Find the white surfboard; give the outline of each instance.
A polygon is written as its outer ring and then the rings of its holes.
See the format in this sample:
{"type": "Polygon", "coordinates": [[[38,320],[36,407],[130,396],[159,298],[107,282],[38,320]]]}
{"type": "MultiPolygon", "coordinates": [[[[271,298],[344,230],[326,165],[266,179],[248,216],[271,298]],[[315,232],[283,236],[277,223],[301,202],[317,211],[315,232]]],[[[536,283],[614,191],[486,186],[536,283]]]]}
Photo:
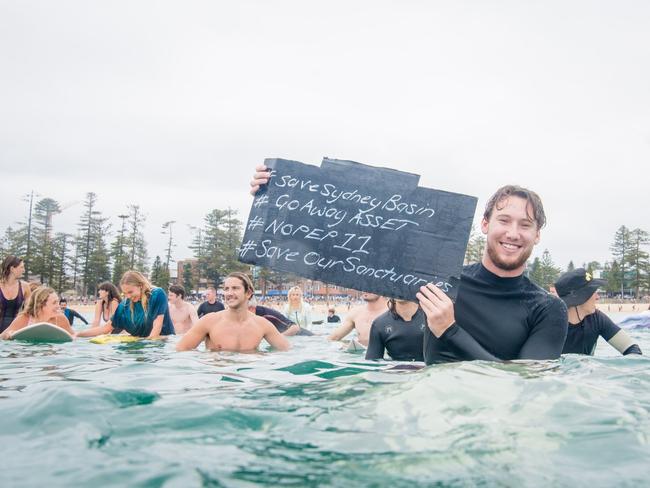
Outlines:
{"type": "Polygon", "coordinates": [[[49,323],[36,323],[19,330],[13,334],[12,339],[17,340],[35,342],[69,342],[73,340],[73,337],[66,330],[49,323]]]}

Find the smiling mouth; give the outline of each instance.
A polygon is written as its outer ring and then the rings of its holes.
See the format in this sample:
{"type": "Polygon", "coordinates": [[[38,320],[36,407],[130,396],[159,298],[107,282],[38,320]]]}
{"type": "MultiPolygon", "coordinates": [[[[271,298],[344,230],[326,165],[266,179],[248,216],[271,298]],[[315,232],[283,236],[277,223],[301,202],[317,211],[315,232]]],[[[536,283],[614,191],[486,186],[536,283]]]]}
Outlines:
{"type": "Polygon", "coordinates": [[[522,246],[511,243],[505,242],[500,242],[500,245],[507,251],[511,252],[515,252],[519,250],[522,246]]]}

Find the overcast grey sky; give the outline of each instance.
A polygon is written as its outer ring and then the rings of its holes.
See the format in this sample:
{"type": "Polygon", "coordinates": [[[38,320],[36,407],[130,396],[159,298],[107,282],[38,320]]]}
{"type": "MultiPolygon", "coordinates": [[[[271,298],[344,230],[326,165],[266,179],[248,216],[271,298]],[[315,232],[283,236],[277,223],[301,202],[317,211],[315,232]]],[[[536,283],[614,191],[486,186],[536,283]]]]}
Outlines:
{"type": "MultiPolygon", "coordinates": [[[[174,259],[189,257],[187,224],[199,225],[209,209],[233,206],[246,219],[252,198],[246,194],[253,167],[268,157],[283,157],[318,164],[324,155],[422,174],[420,185],[478,196],[480,211],[495,188],[511,182],[536,190],[544,200],[549,221],[534,256],[548,248],[557,264],[608,259],[613,234],[621,224],[650,230],[647,190],[650,172],[650,1],[325,1],[58,1],[0,0],[0,231],[26,215],[27,205],[20,197],[32,190],[65,204],[82,200],[87,190],[98,193],[100,210],[117,226],[117,215],[134,202],[147,214],[146,235],[152,257],[163,252],[162,222],[176,220],[179,239],[174,259]]],[[[83,206],[76,203],[54,219],[55,230],[73,232],[83,206]]]]}

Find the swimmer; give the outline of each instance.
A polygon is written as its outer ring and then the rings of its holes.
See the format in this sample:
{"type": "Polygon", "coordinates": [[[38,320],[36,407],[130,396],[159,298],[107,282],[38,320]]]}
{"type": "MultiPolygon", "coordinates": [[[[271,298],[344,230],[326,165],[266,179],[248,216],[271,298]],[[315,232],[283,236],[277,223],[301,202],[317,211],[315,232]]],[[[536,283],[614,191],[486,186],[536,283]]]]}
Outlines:
{"type": "Polygon", "coordinates": [[[357,334],[357,339],[363,346],[368,346],[369,340],[369,336],[372,322],[383,313],[386,311],[387,304],[387,300],[379,295],[365,292],[362,292],[361,297],[365,304],[360,306],[355,307],[346,314],[342,324],[329,335],[328,339],[331,341],[340,341],[353,331],[356,330],[357,334]]]}
{"type": "Polygon", "coordinates": [[[6,330],[17,316],[23,304],[28,298],[32,291],[28,284],[20,279],[24,275],[25,269],[25,265],[22,259],[12,255],[7,255],[3,260],[0,266],[0,333],[6,330]]]}
{"type": "Polygon", "coordinates": [[[125,331],[134,336],[152,339],[175,334],[174,327],[168,309],[168,301],[163,289],[151,285],[147,278],[138,271],[130,270],[123,275],[119,284],[126,299],[119,304],[114,315],[107,323],[78,332],[77,337],[91,337],[103,334],[118,334],[125,331]]]}
{"type": "Polygon", "coordinates": [[[593,279],[591,275],[581,267],[560,276],[555,284],[556,293],[564,302],[568,308],[568,334],[562,352],[564,354],[569,353],[593,355],[599,335],[623,355],[634,354],[642,354],[641,350],[626,332],[618,327],[607,315],[597,309],[596,304],[599,299],[597,291],[599,287],[605,284],[605,280],[593,279]]]}
{"type": "Polygon", "coordinates": [[[340,323],[341,321],[340,317],[337,315],[334,307],[329,307],[328,310],[327,319],[327,323],[340,323]]]}
{"type": "Polygon", "coordinates": [[[256,351],[262,339],[266,340],[273,348],[284,351],[290,348],[289,343],[269,321],[252,313],[248,309],[248,302],[254,293],[252,281],[245,273],[233,272],[226,277],[223,287],[227,309],[223,311],[205,315],[184,335],[177,345],[176,351],[185,351],[194,349],[204,340],[207,349],[217,351],[248,352],[256,351]]]}
{"type": "Polygon", "coordinates": [[[303,292],[301,288],[296,285],[288,290],[288,301],[283,310],[284,315],[288,317],[293,323],[297,324],[300,328],[309,330],[312,325],[312,311],[311,307],[303,298],[303,292]]]}
{"type": "Polygon", "coordinates": [[[168,299],[169,303],[169,311],[174,327],[176,334],[183,334],[189,330],[199,319],[194,306],[184,300],[185,294],[185,289],[181,286],[177,285],[173,285],[169,287],[168,299]]]}
{"type": "Polygon", "coordinates": [[[421,288],[418,294],[420,305],[427,316],[428,327],[424,339],[424,359],[427,364],[454,361],[473,360],[556,359],[560,356],[567,331],[567,311],[563,302],[529,280],[524,274],[527,260],[540,238],[540,230],[545,225],[546,219],[541,199],[536,193],[521,187],[509,185],[497,190],[487,203],[480,227],[486,236],[486,246],[481,262],[463,268],[456,303],[431,283],[421,288]]]}
{"type": "Polygon", "coordinates": [[[41,286],[34,291],[29,297],[26,303],[23,311],[19,313],[6,330],[0,335],[0,339],[11,339],[15,332],[30,325],[44,322],[52,324],[65,330],[69,333],[74,336],[75,334],[66,317],[61,311],[59,305],[59,299],[56,293],[52,288],[41,286]]]}
{"type": "Polygon", "coordinates": [[[95,307],[94,318],[91,327],[102,326],[108,322],[115,313],[120,302],[120,295],[116,286],[112,283],[107,281],[102,283],[98,287],[98,294],[99,300],[96,301],[95,307]]]}
{"type": "Polygon", "coordinates": [[[423,342],[424,332],[427,327],[426,316],[416,303],[398,299],[389,299],[389,310],[373,321],[370,332],[369,342],[365,358],[369,360],[378,359],[383,359],[386,350],[391,359],[401,361],[423,361],[423,342]]]}
{"type": "Polygon", "coordinates": [[[67,306],[67,301],[63,296],[59,300],[59,305],[62,312],[66,317],[71,326],[74,324],[74,318],[78,318],[84,322],[87,326],[88,321],[80,314],[75,310],[71,309],[67,306]]]}

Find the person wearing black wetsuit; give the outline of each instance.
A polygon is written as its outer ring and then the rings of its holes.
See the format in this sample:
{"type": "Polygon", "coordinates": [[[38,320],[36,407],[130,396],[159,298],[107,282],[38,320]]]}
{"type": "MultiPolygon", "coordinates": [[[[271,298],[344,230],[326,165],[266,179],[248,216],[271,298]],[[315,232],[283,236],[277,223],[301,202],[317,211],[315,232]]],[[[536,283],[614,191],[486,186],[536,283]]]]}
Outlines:
{"type": "Polygon", "coordinates": [[[581,267],[560,276],[555,284],[555,289],[558,295],[564,302],[568,308],[568,332],[562,353],[593,355],[599,336],[603,338],[623,355],[634,354],[642,354],[641,350],[626,332],[619,327],[605,314],[597,309],[596,304],[599,298],[597,291],[599,287],[605,284],[604,280],[592,278],[591,274],[581,267]]]}
{"type": "Polygon", "coordinates": [[[368,346],[365,358],[369,360],[383,359],[386,351],[391,359],[401,361],[423,361],[423,344],[424,330],[427,329],[426,322],[426,316],[416,303],[391,299],[389,303],[390,310],[377,317],[372,323],[370,333],[368,346]]]}
{"type": "Polygon", "coordinates": [[[282,335],[297,335],[310,336],[314,334],[307,329],[299,328],[294,334],[284,334],[291,329],[295,329],[297,325],[280,312],[274,309],[260,305],[256,305],[254,299],[249,302],[249,310],[257,315],[269,320],[282,335]]]}
{"type": "Polygon", "coordinates": [[[486,236],[486,246],[481,262],[465,267],[462,272],[455,305],[443,291],[431,283],[421,288],[417,296],[429,323],[424,338],[424,359],[427,364],[454,361],[475,360],[556,359],[560,356],[567,332],[567,311],[563,302],[536,285],[523,275],[527,260],[540,237],[540,231],[546,220],[542,204],[537,194],[524,188],[509,185],[499,189],[487,203],[480,227],[486,236]]]}
{"type": "Polygon", "coordinates": [[[199,318],[208,313],[218,312],[225,309],[223,303],[217,300],[217,293],[215,287],[208,287],[206,294],[206,301],[200,304],[197,310],[197,314],[199,318]]]}
{"type": "Polygon", "coordinates": [[[79,318],[81,320],[87,325],[88,321],[80,314],[76,311],[67,307],[67,301],[65,298],[61,298],[59,302],[60,307],[63,313],[68,320],[72,327],[75,318],[79,318]]]}
{"type": "Polygon", "coordinates": [[[328,311],[327,319],[327,323],[337,323],[341,322],[341,320],[339,316],[335,314],[335,309],[333,308],[329,308],[328,311]]]}

